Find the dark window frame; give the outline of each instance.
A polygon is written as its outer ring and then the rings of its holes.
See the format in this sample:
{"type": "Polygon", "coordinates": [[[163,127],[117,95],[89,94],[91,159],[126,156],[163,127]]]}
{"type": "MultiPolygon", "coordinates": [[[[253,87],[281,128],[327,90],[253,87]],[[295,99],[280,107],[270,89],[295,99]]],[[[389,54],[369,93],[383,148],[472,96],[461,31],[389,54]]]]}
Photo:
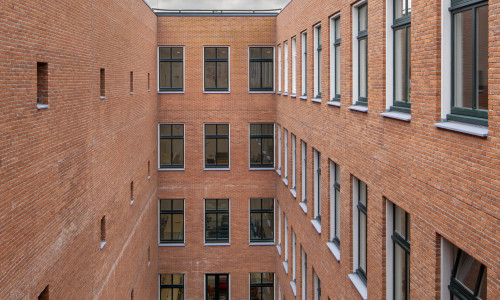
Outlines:
{"type": "Polygon", "coordinates": [[[215,124],[211,123],[205,123],[204,126],[204,167],[208,169],[215,169],[219,168],[228,169],[230,166],[230,123],[219,123],[215,124]],[[218,143],[219,139],[228,139],[228,164],[219,164],[217,159],[218,147],[218,143]],[[207,164],[207,158],[206,143],[207,139],[215,139],[216,143],[216,154],[214,160],[215,164],[211,165],[207,164]],[[216,135],[208,135],[206,132],[206,125],[216,125],[216,135]],[[228,135],[218,133],[220,125],[228,126],[228,135]]]}
{"type": "Polygon", "coordinates": [[[396,294],[396,284],[394,284],[396,277],[396,259],[395,250],[397,245],[405,251],[405,269],[407,273],[405,276],[405,300],[410,298],[410,279],[409,275],[410,267],[410,253],[411,249],[410,238],[410,227],[411,223],[409,214],[401,208],[399,209],[404,212],[405,220],[405,229],[404,236],[400,234],[397,230],[396,225],[396,219],[397,215],[396,212],[397,208],[396,204],[393,204],[393,233],[391,236],[393,243],[393,275],[392,273],[393,281],[393,298],[396,294]]]}
{"type": "Polygon", "coordinates": [[[488,1],[476,0],[452,0],[451,6],[449,10],[451,13],[451,46],[452,50],[451,67],[451,112],[446,116],[447,120],[469,123],[485,126],[488,126],[488,110],[486,110],[475,108],[476,104],[476,95],[475,91],[478,89],[476,77],[477,53],[477,32],[476,28],[477,24],[476,9],[483,6],[489,6],[488,1]],[[455,72],[454,68],[455,56],[455,20],[454,16],[458,13],[464,12],[468,10],[473,10],[473,53],[472,57],[473,61],[472,65],[473,67],[473,78],[472,83],[473,97],[471,102],[473,107],[469,108],[455,107],[455,72]]]}
{"type": "Polygon", "coordinates": [[[225,198],[224,199],[220,198],[214,199],[205,199],[204,224],[205,222],[205,243],[209,244],[212,243],[223,243],[225,244],[230,242],[230,206],[229,199],[225,198]],[[216,219],[215,221],[216,225],[216,233],[217,237],[214,239],[207,239],[207,214],[216,214],[216,219]],[[228,220],[227,238],[219,238],[220,232],[218,219],[227,214],[228,220]],[[208,210],[206,206],[206,200],[216,200],[216,210],[208,210]],[[228,201],[228,209],[219,209],[219,200],[228,201]]]}
{"type": "Polygon", "coordinates": [[[204,92],[228,92],[230,84],[230,69],[229,62],[230,54],[228,46],[207,46],[203,48],[204,54],[203,59],[204,57],[204,66],[203,71],[204,75],[204,92]],[[218,62],[227,62],[227,87],[218,87],[218,62]],[[215,87],[214,88],[206,86],[207,79],[207,75],[205,71],[207,62],[215,62],[215,72],[214,70],[215,78],[215,87]],[[205,58],[205,51],[210,48],[215,48],[216,58],[205,58]],[[227,58],[218,58],[218,49],[227,49],[227,58]]]}
{"type": "Polygon", "coordinates": [[[337,196],[337,191],[339,195],[340,196],[340,165],[332,161],[333,165],[334,173],[334,178],[333,187],[330,187],[334,189],[333,193],[334,201],[334,210],[333,210],[335,218],[335,221],[333,225],[334,232],[333,236],[334,236],[331,242],[337,246],[338,247],[340,247],[340,226],[337,226],[338,219],[336,219],[340,217],[340,197],[338,197],[337,196]],[[339,179],[339,181],[336,180],[339,179]],[[338,174],[338,179],[337,177],[338,174]]]}
{"type": "MultiPolygon", "coordinates": [[[[161,164],[161,160],[158,161],[160,170],[161,169],[184,169],[185,165],[185,126],[184,124],[176,123],[163,123],[159,124],[158,132],[159,140],[159,150],[160,154],[162,151],[161,144],[161,140],[163,139],[178,140],[182,140],[183,159],[182,164],[173,164],[173,153],[174,155],[173,146],[173,142],[171,142],[171,150],[170,148],[171,156],[171,160],[170,158],[171,163],[170,165],[166,164],[161,164]],[[161,126],[164,125],[168,125],[172,126],[177,125],[182,125],[183,129],[183,135],[161,135],[161,126]]],[[[160,156],[161,158],[161,153],[160,156]]]]}
{"type": "MultiPolygon", "coordinates": [[[[170,239],[161,239],[161,233],[159,229],[159,238],[160,244],[183,244],[185,241],[185,217],[184,213],[185,209],[185,199],[159,199],[159,222],[161,222],[161,216],[164,215],[170,215],[171,220],[172,220],[171,230],[172,236],[174,232],[173,229],[173,216],[176,215],[182,215],[183,224],[182,225],[182,239],[174,239],[173,237],[170,239]],[[171,202],[171,206],[170,204],[171,209],[167,210],[162,210],[161,207],[161,201],[163,200],[170,200],[171,202]],[[183,205],[183,209],[181,210],[177,210],[173,209],[173,202],[174,200],[179,201],[177,200],[182,200],[183,205]]],[[[159,228],[160,230],[161,226],[160,224],[159,228]]]]}
{"type": "Polygon", "coordinates": [[[274,123],[250,123],[249,143],[253,139],[260,139],[261,147],[260,154],[261,152],[261,158],[263,157],[262,153],[263,139],[271,139],[273,143],[272,156],[272,163],[267,164],[263,163],[262,162],[262,158],[260,164],[254,163],[251,162],[251,145],[249,151],[250,168],[274,168],[274,147],[275,149],[274,140],[274,133],[275,129],[274,127],[274,123]],[[262,127],[262,125],[273,125],[273,134],[263,134],[262,127]],[[252,130],[251,127],[253,126],[261,126],[261,134],[252,134],[252,130]]]}
{"type": "Polygon", "coordinates": [[[250,201],[250,219],[249,217],[250,222],[249,227],[250,225],[250,242],[254,243],[259,242],[263,242],[267,243],[270,242],[274,242],[274,232],[275,228],[274,219],[274,199],[272,198],[251,198],[250,201]],[[270,214],[272,215],[273,227],[272,237],[270,238],[252,238],[251,232],[252,232],[251,226],[253,225],[251,224],[252,218],[252,214],[260,214],[260,224],[263,224],[262,218],[264,213],[270,214]],[[262,204],[263,200],[272,200],[273,206],[271,209],[264,209],[262,204]],[[261,204],[259,209],[252,209],[251,201],[260,200],[261,204]]]}
{"type": "MultiPolygon", "coordinates": [[[[175,288],[180,289],[182,289],[182,294],[183,298],[181,299],[185,299],[185,292],[184,288],[185,278],[184,274],[179,274],[181,273],[175,274],[169,274],[171,273],[167,274],[160,274],[160,299],[161,297],[161,291],[164,287],[166,289],[171,289],[171,293],[173,293],[175,288]],[[171,284],[166,284],[162,283],[161,278],[162,275],[165,276],[171,276],[171,284]],[[176,275],[182,275],[182,284],[174,284],[173,281],[174,283],[173,276],[176,275]]],[[[173,294],[171,294],[173,300],[173,294]]]]}
{"type": "Polygon", "coordinates": [[[321,99],[322,95],[321,92],[322,88],[321,79],[321,70],[322,72],[321,64],[322,46],[321,33],[322,29],[321,24],[319,24],[314,27],[314,31],[316,39],[315,51],[317,56],[317,79],[315,83],[316,86],[317,84],[317,95],[315,95],[316,100],[317,99],[321,99]]]}
{"type": "Polygon", "coordinates": [[[205,300],[209,300],[209,294],[207,290],[208,288],[208,276],[215,276],[215,292],[214,299],[219,299],[220,295],[219,287],[220,279],[221,276],[226,276],[227,280],[227,293],[229,297],[230,291],[230,278],[229,273],[220,273],[214,274],[216,273],[212,274],[205,274],[205,300]]]}
{"type": "Polygon", "coordinates": [[[314,149],[313,154],[313,172],[316,172],[315,176],[313,176],[313,180],[314,190],[315,190],[317,194],[317,198],[314,199],[314,205],[317,212],[317,216],[316,214],[315,219],[316,220],[321,224],[321,171],[321,152],[316,149],[314,149]],[[316,166],[316,160],[317,162],[317,169],[316,166]],[[316,157],[316,152],[317,154],[317,160],[316,157]]]}
{"type": "Polygon", "coordinates": [[[274,91],[274,47],[270,46],[262,46],[258,47],[252,46],[253,47],[249,47],[249,91],[274,91]],[[260,87],[252,87],[250,77],[251,79],[250,73],[250,69],[251,71],[250,65],[253,63],[260,63],[261,76],[260,87]],[[271,82],[272,86],[269,88],[265,87],[267,88],[262,87],[263,84],[264,70],[263,66],[265,62],[271,62],[272,64],[271,77],[272,75],[271,82]],[[251,58],[250,54],[251,50],[252,49],[260,49],[261,54],[260,58],[251,58]],[[263,58],[262,52],[266,48],[272,49],[273,53],[271,58],[263,58]]]}
{"type": "Polygon", "coordinates": [[[307,47],[307,31],[303,31],[301,34],[301,38],[302,46],[301,44],[302,54],[302,62],[304,66],[304,72],[303,76],[304,80],[303,85],[304,88],[302,92],[302,96],[306,97],[307,95],[307,47]]]}
{"type": "MultiPolygon", "coordinates": [[[[274,273],[272,272],[268,272],[269,274],[273,274],[271,283],[265,282],[261,282],[264,280],[261,278],[265,277],[262,275],[266,273],[260,272],[251,272],[249,276],[250,276],[250,280],[249,278],[250,283],[250,294],[251,292],[252,288],[257,288],[259,292],[257,293],[260,295],[259,299],[263,299],[262,291],[263,289],[261,288],[270,287],[272,288],[272,293],[271,295],[273,300],[274,298],[274,273]],[[252,283],[252,274],[255,273],[260,273],[260,283],[252,283]]],[[[250,296],[251,300],[252,298],[251,297],[251,293],[250,296]]]]}
{"type": "MultiPolygon", "coordinates": [[[[184,47],[174,46],[161,46],[163,47],[159,47],[158,54],[159,60],[158,67],[158,71],[160,75],[161,73],[161,62],[171,62],[169,63],[177,62],[181,62],[182,64],[182,88],[162,87],[160,85],[160,78],[158,78],[158,83],[159,91],[162,92],[183,92],[184,90],[184,85],[185,81],[184,74],[184,47]],[[172,52],[174,48],[175,49],[182,49],[183,57],[181,58],[172,58],[172,54],[170,58],[160,58],[159,52],[160,53],[160,48],[170,48],[172,52]]],[[[170,86],[174,85],[173,84],[173,68],[171,63],[170,68],[170,86]]]]}
{"type": "MultiPolygon", "coordinates": [[[[450,299],[453,300],[455,296],[463,300],[481,300],[478,295],[482,284],[486,284],[487,280],[487,270],[485,266],[481,262],[479,273],[476,282],[474,291],[472,291],[468,288],[456,278],[459,265],[460,261],[462,255],[467,255],[475,260],[475,259],[459,248],[454,264],[451,278],[450,283],[448,287],[450,291],[450,299]]],[[[488,287],[484,287],[485,289],[488,287]]]]}
{"type": "Polygon", "coordinates": [[[367,271],[360,267],[361,263],[361,243],[360,239],[361,235],[361,219],[360,215],[363,214],[365,217],[365,242],[364,240],[365,246],[365,261],[367,265],[367,261],[368,255],[367,256],[368,248],[368,242],[367,244],[368,234],[367,230],[368,226],[367,210],[368,192],[368,188],[365,182],[364,186],[366,189],[365,193],[366,197],[365,201],[366,205],[361,202],[361,180],[357,178],[358,184],[358,197],[356,206],[358,211],[358,243],[357,247],[358,257],[358,266],[355,272],[356,272],[359,277],[366,286],[367,282],[367,271]]]}
{"type": "Polygon", "coordinates": [[[337,87],[337,69],[339,69],[338,73],[340,78],[341,71],[340,70],[340,64],[337,64],[337,50],[339,50],[339,54],[340,56],[341,37],[341,33],[339,29],[339,34],[338,38],[336,34],[337,32],[337,26],[341,27],[340,26],[340,15],[335,16],[333,19],[334,32],[333,37],[334,37],[333,42],[334,54],[334,58],[335,67],[333,71],[335,75],[335,80],[333,86],[333,90],[334,98],[331,99],[331,101],[336,101],[340,102],[341,98],[341,84],[337,87]],[[337,89],[338,88],[339,92],[337,95],[337,89]]]}
{"type": "Polygon", "coordinates": [[[357,7],[358,21],[358,31],[357,35],[358,49],[358,99],[355,105],[368,106],[368,51],[365,50],[366,58],[365,80],[366,84],[366,97],[360,97],[361,91],[361,68],[360,64],[361,60],[361,50],[360,52],[361,46],[361,41],[366,39],[366,49],[368,50],[368,7],[366,2],[357,7]],[[366,30],[360,30],[361,9],[366,6],[366,30]]]}

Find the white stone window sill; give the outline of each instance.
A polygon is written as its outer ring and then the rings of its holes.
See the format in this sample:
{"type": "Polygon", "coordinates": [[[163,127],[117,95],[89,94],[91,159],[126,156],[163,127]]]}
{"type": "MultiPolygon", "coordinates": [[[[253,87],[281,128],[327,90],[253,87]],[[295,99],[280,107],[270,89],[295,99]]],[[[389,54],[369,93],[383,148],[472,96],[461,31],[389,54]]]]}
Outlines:
{"type": "Polygon", "coordinates": [[[147,179],[150,180],[151,178],[151,176],[148,176],[147,179]]]}
{"type": "Polygon", "coordinates": [[[288,94],[289,93],[285,92],[281,95],[286,96],[288,96],[288,94]]]}
{"type": "Polygon", "coordinates": [[[264,171],[275,170],[274,168],[249,168],[250,171],[264,171]]]}
{"type": "Polygon", "coordinates": [[[281,95],[281,91],[279,91],[275,94],[281,95]]]}
{"type": "Polygon", "coordinates": [[[290,192],[295,199],[296,197],[296,190],[297,189],[293,188],[289,190],[291,191],[290,192]]]}
{"type": "Polygon", "coordinates": [[[288,274],[288,265],[287,261],[284,261],[283,264],[284,269],[286,274],[288,274]]]}
{"type": "Polygon", "coordinates": [[[314,219],[312,220],[311,221],[311,222],[314,227],[318,233],[319,234],[321,234],[321,224],[318,220],[314,219]]]}
{"type": "Polygon", "coordinates": [[[49,107],[49,105],[47,104],[37,104],[37,109],[39,110],[44,109],[48,109],[49,107]]]}
{"type": "Polygon", "coordinates": [[[281,256],[281,246],[279,243],[277,246],[276,244],[277,251],[280,256],[281,256]]]}
{"type": "Polygon", "coordinates": [[[161,247],[185,247],[185,244],[183,243],[179,243],[165,244],[159,243],[158,246],[161,247]]]}
{"type": "Polygon", "coordinates": [[[328,105],[336,107],[340,107],[341,106],[340,101],[332,101],[334,100],[327,102],[327,106],[328,105]]]}
{"type": "Polygon", "coordinates": [[[368,111],[368,107],[366,106],[358,105],[354,105],[349,107],[350,110],[357,111],[365,113],[369,112],[368,111]]]}
{"type": "Polygon", "coordinates": [[[130,205],[132,206],[134,202],[134,200],[131,200],[130,205]]]}
{"type": "Polygon", "coordinates": [[[283,177],[283,181],[286,186],[288,186],[288,180],[286,177],[284,179],[283,177]]]}
{"type": "Polygon", "coordinates": [[[366,286],[356,273],[352,273],[348,275],[348,276],[355,287],[361,296],[363,300],[367,300],[367,288],[366,286]]]}
{"type": "Polygon", "coordinates": [[[204,168],[204,171],[230,171],[230,168],[204,168]]]}
{"type": "Polygon", "coordinates": [[[105,247],[106,243],[106,241],[101,241],[100,244],[100,248],[101,250],[105,247]]]}
{"type": "Polygon", "coordinates": [[[307,203],[304,201],[303,201],[299,203],[299,205],[307,216],[307,203]]]}
{"type": "Polygon", "coordinates": [[[182,91],[173,91],[169,92],[165,91],[157,91],[158,94],[183,94],[186,92],[182,91]]]}
{"type": "Polygon", "coordinates": [[[311,99],[311,101],[317,103],[321,103],[322,101],[322,99],[320,98],[315,98],[311,99]]]}
{"type": "Polygon", "coordinates": [[[332,242],[327,242],[326,244],[329,249],[332,253],[338,262],[339,260],[340,262],[340,250],[336,244],[332,242]]]}
{"type": "Polygon", "coordinates": [[[230,243],[204,243],[204,246],[230,246],[230,243]]]}
{"type": "Polygon", "coordinates": [[[158,171],[185,171],[185,169],[183,168],[174,168],[170,169],[164,168],[159,168],[158,171]]]}
{"type": "Polygon", "coordinates": [[[290,95],[292,98],[296,98],[297,97],[296,94],[292,94],[290,95]]]}
{"type": "Polygon", "coordinates": [[[291,287],[293,292],[294,296],[296,296],[296,283],[295,281],[291,281],[290,284],[291,287]]]}
{"type": "Polygon", "coordinates": [[[300,99],[303,100],[307,100],[308,99],[307,96],[301,96],[300,99]]]}
{"type": "Polygon", "coordinates": [[[281,170],[280,169],[276,169],[277,174],[280,176],[281,176],[281,170]]]}
{"type": "Polygon", "coordinates": [[[275,243],[273,242],[250,242],[249,245],[252,246],[275,246],[275,243]]]}
{"type": "Polygon", "coordinates": [[[271,91],[250,91],[247,93],[252,94],[274,94],[277,92],[271,91]]]}
{"type": "Polygon", "coordinates": [[[105,100],[107,98],[104,96],[100,96],[100,100],[105,100]]]}
{"type": "Polygon", "coordinates": [[[205,91],[202,93],[207,94],[230,94],[230,91],[205,91]]]}
{"type": "Polygon", "coordinates": [[[381,113],[381,114],[383,117],[395,119],[407,122],[410,122],[411,120],[411,114],[401,112],[393,111],[389,111],[387,112],[381,113]]]}
{"type": "Polygon", "coordinates": [[[482,137],[487,137],[488,135],[488,128],[487,126],[483,126],[465,123],[453,121],[447,121],[443,122],[434,124],[435,127],[447,130],[454,131],[466,134],[482,137]]]}

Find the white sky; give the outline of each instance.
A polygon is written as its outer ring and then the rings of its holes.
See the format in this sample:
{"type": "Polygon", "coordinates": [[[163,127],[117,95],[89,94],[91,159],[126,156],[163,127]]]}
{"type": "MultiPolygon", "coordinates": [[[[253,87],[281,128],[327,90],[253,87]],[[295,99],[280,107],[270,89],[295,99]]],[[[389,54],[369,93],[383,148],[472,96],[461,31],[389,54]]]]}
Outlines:
{"type": "Polygon", "coordinates": [[[290,0],[146,0],[152,8],[173,9],[276,9],[283,8],[290,0]]]}

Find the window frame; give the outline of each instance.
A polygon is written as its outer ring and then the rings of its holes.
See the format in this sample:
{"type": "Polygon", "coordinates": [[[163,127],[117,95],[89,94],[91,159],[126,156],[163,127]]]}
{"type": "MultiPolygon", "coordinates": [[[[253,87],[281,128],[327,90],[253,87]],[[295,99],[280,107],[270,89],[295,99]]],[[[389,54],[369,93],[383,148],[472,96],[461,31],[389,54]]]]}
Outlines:
{"type": "MultiPolygon", "coordinates": [[[[204,137],[203,143],[204,155],[204,170],[230,170],[231,157],[230,153],[231,147],[231,138],[230,140],[231,132],[231,128],[230,123],[204,123],[204,133],[203,137],[204,137]],[[212,166],[207,166],[206,161],[206,141],[207,137],[206,130],[206,125],[217,125],[216,130],[218,129],[218,125],[227,125],[228,127],[228,133],[227,137],[228,141],[228,164],[216,164],[212,166]]],[[[221,135],[217,134],[215,135],[210,135],[208,136],[212,139],[216,139],[218,142],[218,139],[223,139],[225,135],[221,135]]],[[[216,154],[218,149],[216,145],[216,154]]],[[[216,144],[217,146],[217,141],[216,144]]]]}
{"type": "MultiPolygon", "coordinates": [[[[185,91],[185,56],[185,47],[183,46],[158,46],[157,53],[158,60],[157,63],[157,92],[160,93],[184,93],[185,91]],[[160,62],[163,62],[161,61],[168,62],[177,62],[181,61],[182,63],[182,88],[164,88],[160,87],[160,62]],[[182,48],[183,54],[183,58],[181,59],[161,59],[160,56],[160,48],[182,48]]],[[[172,75],[172,70],[170,72],[172,75]]]]}
{"type": "MultiPolygon", "coordinates": [[[[230,274],[228,273],[206,273],[204,277],[205,284],[204,291],[205,296],[204,299],[207,300],[208,300],[207,288],[208,282],[208,276],[216,276],[215,282],[216,284],[216,289],[218,291],[217,282],[220,282],[220,276],[226,276],[227,278],[227,286],[228,298],[226,299],[230,299],[231,295],[230,284],[230,274]]],[[[218,292],[216,291],[216,295],[215,293],[216,296],[218,292]]]]}
{"type": "Polygon", "coordinates": [[[275,273],[271,272],[250,272],[249,275],[249,299],[251,299],[251,293],[252,287],[255,288],[259,289],[260,293],[259,292],[260,298],[258,299],[262,299],[262,288],[269,287],[271,287],[273,292],[272,296],[274,300],[275,285],[274,287],[274,279],[275,273]],[[264,283],[262,282],[263,274],[265,273],[272,274],[273,282],[271,283],[264,283]],[[252,274],[254,274],[255,273],[260,273],[260,283],[252,283],[252,274]]]}
{"type": "Polygon", "coordinates": [[[291,133],[292,152],[292,179],[291,190],[296,191],[296,138],[295,134],[291,133]]]}
{"type": "Polygon", "coordinates": [[[278,49],[277,53],[278,59],[278,93],[281,93],[282,89],[282,51],[281,44],[276,45],[278,49]]]}
{"type": "Polygon", "coordinates": [[[289,90],[288,91],[289,79],[288,81],[289,73],[289,58],[288,40],[283,42],[284,48],[284,58],[285,62],[284,67],[284,89],[283,94],[286,95],[288,94],[289,90]]]}
{"type": "Polygon", "coordinates": [[[301,198],[302,203],[306,204],[307,206],[307,144],[306,142],[302,140],[301,142],[302,160],[301,176],[302,184],[301,188],[302,190],[302,200],[301,198]]]}
{"type": "Polygon", "coordinates": [[[261,169],[268,170],[273,170],[275,167],[275,140],[274,133],[276,129],[274,123],[249,123],[249,168],[253,170],[263,170],[261,169]],[[259,138],[261,142],[261,150],[260,152],[262,156],[262,139],[267,139],[271,138],[272,140],[273,147],[272,152],[272,160],[273,160],[271,164],[262,164],[264,163],[258,164],[252,164],[251,159],[252,154],[251,149],[251,142],[252,138],[259,138]],[[273,131],[272,135],[262,133],[262,125],[273,125],[273,131]],[[260,125],[261,127],[261,134],[253,134],[252,136],[252,130],[251,129],[252,125],[260,125]]]}
{"type": "Polygon", "coordinates": [[[405,276],[406,298],[404,299],[410,299],[410,279],[409,275],[410,269],[410,255],[411,251],[410,240],[410,229],[411,224],[410,217],[409,213],[408,213],[393,203],[391,203],[392,207],[392,232],[391,236],[392,246],[392,288],[392,295],[393,299],[396,299],[395,294],[396,296],[396,253],[396,246],[398,246],[405,251],[405,269],[407,273],[405,276]],[[396,227],[396,220],[397,216],[396,212],[398,208],[405,216],[405,232],[403,237],[397,230],[396,227]]]}
{"type": "MultiPolygon", "coordinates": [[[[160,198],[158,202],[158,244],[161,246],[180,245],[184,245],[185,241],[185,199],[167,198],[160,198]],[[177,240],[173,239],[167,240],[161,240],[161,214],[170,214],[172,220],[173,220],[172,216],[175,214],[177,215],[182,214],[183,225],[182,228],[182,240],[177,240]],[[183,206],[183,210],[174,210],[173,208],[169,210],[161,210],[161,200],[182,200],[183,206]]],[[[173,233],[173,229],[171,232],[173,233]]],[[[172,225],[173,228],[173,222],[172,225]]],[[[171,206],[172,208],[172,203],[171,206]]]]}
{"type": "Polygon", "coordinates": [[[248,47],[249,67],[248,65],[249,71],[249,92],[274,92],[275,78],[274,79],[275,66],[274,61],[275,53],[274,46],[250,46],[248,47]],[[251,87],[250,72],[250,66],[252,62],[256,62],[260,63],[261,67],[261,81],[260,88],[257,88],[251,87]],[[265,62],[271,62],[272,64],[272,87],[270,88],[263,88],[262,85],[263,72],[262,63],[264,63],[265,62]],[[250,53],[250,52],[252,48],[256,48],[261,49],[261,58],[251,58],[250,53]],[[262,56],[262,52],[264,48],[271,48],[273,52],[272,54],[272,58],[268,59],[269,58],[263,58],[262,56]]]}
{"type": "Polygon", "coordinates": [[[481,300],[478,296],[479,291],[483,284],[487,284],[487,270],[486,266],[473,257],[468,254],[464,251],[458,247],[458,251],[454,263],[449,285],[448,286],[452,300],[454,295],[455,296],[462,299],[481,300]],[[460,261],[462,255],[467,255],[472,259],[477,261],[481,264],[478,276],[476,280],[474,291],[472,291],[461,282],[460,280],[456,279],[458,269],[460,261]]]}
{"type": "Polygon", "coordinates": [[[162,273],[164,274],[159,274],[159,299],[161,300],[161,294],[162,288],[170,288],[172,293],[173,293],[173,289],[178,288],[178,289],[182,288],[182,299],[178,299],[181,300],[185,299],[185,274],[181,273],[162,273]],[[163,275],[167,276],[168,275],[172,276],[172,284],[162,284],[161,280],[161,276],[163,275]],[[181,281],[184,283],[180,284],[174,284],[173,281],[174,281],[173,278],[174,275],[182,275],[183,280],[181,281]]]}
{"type": "MultiPolygon", "coordinates": [[[[158,126],[158,170],[185,170],[185,124],[181,123],[159,123],[158,126]],[[161,138],[162,140],[161,131],[161,125],[182,125],[183,127],[183,133],[182,137],[183,143],[183,162],[182,166],[178,165],[174,165],[170,167],[161,165],[161,138]]],[[[172,135],[168,137],[164,137],[164,139],[179,139],[180,136],[176,136],[172,135]]]]}
{"type": "Polygon", "coordinates": [[[330,242],[334,244],[338,248],[340,248],[340,166],[336,163],[330,160],[330,221],[330,242]]]}
{"type": "Polygon", "coordinates": [[[318,221],[321,225],[321,168],[321,152],[320,152],[316,149],[314,149],[313,153],[314,157],[313,161],[314,169],[314,181],[313,179],[314,185],[314,220],[318,221]]]}
{"type": "Polygon", "coordinates": [[[231,230],[230,207],[231,209],[230,203],[230,199],[226,198],[205,198],[204,201],[204,245],[225,245],[230,244],[231,230]],[[216,221],[216,226],[217,238],[215,239],[207,240],[207,214],[217,214],[216,221]],[[219,238],[219,224],[218,226],[219,215],[223,215],[227,213],[228,219],[228,235],[227,239],[219,238]],[[216,200],[216,210],[207,210],[206,205],[206,200],[216,200]],[[227,200],[228,204],[227,210],[223,209],[219,209],[219,200],[227,200]]]}
{"type": "Polygon", "coordinates": [[[360,266],[361,258],[360,259],[361,247],[361,222],[360,213],[364,214],[365,218],[365,228],[364,226],[365,234],[365,261],[367,265],[368,251],[368,230],[368,216],[367,212],[368,192],[368,186],[364,182],[357,178],[354,179],[357,180],[357,198],[355,204],[356,211],[357,217],[357,238],[354,240],[357,240],[357,247],[356,251],[357,255],[357,259],[355,272],[364,284],[366,287],[367,283],[367,270],[362,269],[360,266]],[[366,189],[365,193],[366,197],[365,201],[366,205],[361,202],[361,183],[363,183],[366,189]]]}
{"type": "Polygon", "coordinates": [[[297,45],[296,36],[295,36],[291,38],[292,58],[292,85],[291,94],[292,96],[296,96],[297,92],[297,45]]]}
{"type": "Polygon", "coordinates": [[[230,46],[204,46],[203,49],[203,93],[230,93],[230,46]],[[206,75],[205,70],[207,62],[216,62],[215,77],[215,85],[217,86],[218,73],[217,70],[217,62],[227,62],[227,72],[228,76],[227,81],[227,88],[223,87],[223,88],[216,87],[214,88],[206,88],[206,75]],[[218,49],[226,48],[228,53],[227,54],[227,59],[223,58],[213,58],[207,59],[205,56],[205,48],[215,48],[216,56],[217,56],[218,49]]]}
{"type": "Polygon", "coordinates": [[[301,87],[302,97],[307,97],[307,30],[302,32],[301,33],[301,83],[301,87]]]}
{"type": "Polygon", "coordinates": [[[273,244],[275,240],[275,202],[274,198],[250,198],[249,205],[249,239],[251,244],[259,244],[263,243],[268,244],[273,244]],[[255,239],[257,238],[252,239],[252,235],[251,233],[252,231],[251,226],[252,214],[260,214],[260,218],[261,224],[263,224],[262,219],[262,215],[266,213],[271,214],[272,214],[273,225],[272,228],[272,237],[270,238],[263,238],[255,239]],[[262,200],[269,200],[272,199],[273,207],[270,209],[263,209],[262,206],[262,200]],[[251,204],[252,200],[260,200],[261,202],[261,208],[259,209],[252,209],[252,205],[251,204]]]}
{"type": "Polygon", "coordinates": [[[341,45],[341,32],[339,28],[339,37],[336,36],[337,30],[337,21],[340,28],[340,14],[336,14],[330,18],[330,41],[331,45],[330,50],[330,101],[340,102],[341,98],[341,83],[338,87],[339,93],[337,93],[337,68],[339,76],[339,83],[341,75],[340,77],[341,72],[340,67],[341,63],[341,59],[339,59],[340,64],[337,64],[337,48],[339,51],[339,55],[340,57],[341,45]]]}
{"type": "Polygon", "coordinates": [[[322,32],[321,23],[319,23],[314,26],[314,84],[314,99],[321,99],[322,97],[321,91],[322,91],[321,77],[322,67],[321,69],[322,51],[322,43],[321,34],[322,32]]]}
{"type": "Polygon", "coordinates": [[[285,127],[284,129],[284,158],[285,162],[284,169],[284,180],[286,185],[288,185],[288,145],[289,147],[288,140],[288,131],[285,127]]]}
{"type": "Polygon", "coordinates": [[[354,87],[356,87],[356,98],[353,97],[355,101],[355,105],[360,106],[368,106],[368,91],[369,93],[368,84],[368,51],[365,51],[366,55],[366,67],[365,71],[366,93],[366,97],[361,97],[361,57],[360,45],[362,40],[366,40],[366,50],[368,50],[368,29],[369,25],[368,18],[368,5],[367,1],[362,1],[354,7],[357,18],[357,22],[355,27],[354,37],[355,43],[355,51],[353,51],[353,55],[356,55],[356,69],[357,76],[353,76],[353,79],[356,81],[354,87]],[[361,9],[366,6],[366,30],[360,30],[360,17],[361,9]]]}

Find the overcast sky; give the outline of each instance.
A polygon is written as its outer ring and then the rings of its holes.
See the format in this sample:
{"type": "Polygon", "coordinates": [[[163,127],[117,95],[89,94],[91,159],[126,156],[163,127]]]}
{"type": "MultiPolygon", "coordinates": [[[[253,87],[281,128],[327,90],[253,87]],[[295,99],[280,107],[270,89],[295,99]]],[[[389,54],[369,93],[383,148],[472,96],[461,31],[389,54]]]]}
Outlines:
{"type": "Polygon", "coordinates": [[[283,8],[290,0],[146,0],[152,8],[173,9],[274,9],[283,8]]]}

